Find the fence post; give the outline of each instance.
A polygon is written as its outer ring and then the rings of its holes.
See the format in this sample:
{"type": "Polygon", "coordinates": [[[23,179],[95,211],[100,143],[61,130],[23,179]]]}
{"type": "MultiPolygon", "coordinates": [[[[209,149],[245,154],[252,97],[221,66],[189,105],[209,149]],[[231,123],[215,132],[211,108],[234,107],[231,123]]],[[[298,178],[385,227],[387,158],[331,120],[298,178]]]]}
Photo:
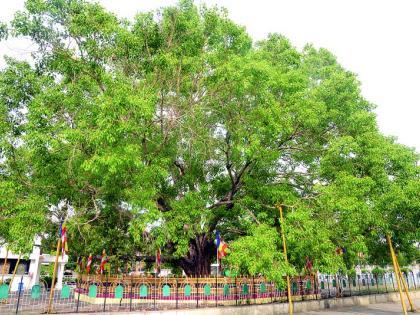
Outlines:
{"type": "Polygon", "coordinates": [[[176,276],[175,280],[176,290],[176,309],[178,309],[178,279],[176,276]]]}
{"type": "MultiPolygon", "coordinates": [[[[18,285],[18,298],[16,308],[16,314],[18,314],[20,301],[21,296],[21,292],[23,288],[23,277],[22,275],[21,280],[18,285]]],[[[12,285],[11,283],[10,286],[12,285]]]]}
{"type": "Polygon", "coordinates": [[[154,305],[153,307],[155,311],[156,309],[156,303],[157,287],[157,271],[155,272],[154,283],[154,298],[153,305],[154,305]]]}
{"type": "Polygon", "coordinates": [[[413,271],[411,271],[411,274],[413,279],[414,289],[416,290],[417,289],[415,277],[413,271]]]}
{"type": "Polygon", "coordinates": [[[378,276],[377,273],[374,277],[376,278],[377,294],[379,294],[379,289],[378,280],[378,276]]]}
{"type": "Polygon", "coordinates": [[[216,272],[216,277],[215,288],[216,286],[215,291],[215,297],[216,307],[218,307],[218,277],[216,272]]]}
{"type": "Polygon", "coordinates": [[[347,277],[349,288],[350,298],[352,295],[352,289],[351,291],[352,281],[351,276],[349,277],[348,275],[347,277]]]}
{"type": "Polygon", "coordinates": [[[133,290],[133,272],[131,269],[130,281],[131,279],[130,284],[130,296],[129,309],[130,313],[132,310],[132,306],[133,290]]]}
{"type": "Polygon", "coordinates": [[[368,295],[372,294],[370,292],[370,285],[369,287],[370,278],[368,274],[367,277],[367,281],[368,291],[368,295]]]}
{"type": "MultiPolygon", "coordinates": [[[[108,288],[109,280],[108,282],[109,278],[108,277],[110,276],[106,275],[106,282],[107,280],[105,287],[104,303],[103,306],[103,312],[105,312],[106,307],[106,303],[108,292],[108,288]]],[[[103,280],[101,277],[102,282],[103,280]]],[[[103,282],[101,283],[104,284],[103,282]]]]}
{"type": "Polygon", "coordinates": [[[356,275],[358,282],[357,280],[359,291],[359,295],[361,295],[360,283],[360,279],[359,275],[356,275]]]}
{"type": "Polygon", "coordinates": [[[329,279],[329,275],[327,275],[327,280],[328,294],[328,298],[332,297],[331,296],[330,291],[329,279]]]}
{"type": "Polygon", "coordinates": [[[394,293],[396,291],[394,283],[393,274],[392,272],[391,274],[391,279],[393,287],[394,293]]]}
{"type": "Polygon", "coordinates": [[[409,279],[408,276],[408,272],[403,272],[403,278],[405,275],[407,286],[407,288],[410,289],[409,279]]]}
{"type": "Polygon", "coordinates": [[[270,282],[270,292],[271,304],[273,301],[273,284],[271,280],[270,282]]]}
{"type": "Polygon", "coordinates": [[[302,278],[302,276],[299,276],[299,287],[301,295],[301,299],[303,302],[304,298],[304,290],[305,290],[302,278]]]}
{"type": "Polygon", "coordinates": [[[383,277],[384,280],[385,290],[387,294],[388,292],[386,280],[386,273],[384,273],[382,277],[383,277]]]}
{"type": "Polygon", "coordinates": [[[318,284],[317,286],[318,280],[318,276],[316,275],[314,275],[314,287],[315,297],[316,301],[318,298],[317,293],[318,295],[318,284]]]}
{"type": "Polygon", "coordinates": [[[80,312],[79,311],[80,296],[81,286],[82,276],[81,274],[78,282],[79,289],[78,287],[78,295],[76,307],[76,313],[80,312]]]}
{"type": "Polygon", "coordinates": [[[196,277],[196,308],[200,307],[199,306],[199,296],[198,281],[198,274],[196,277]]]}
{"type": "Polygon", "coordinates": [[[238,293],[237,282],[237,278],[235,274],[235,304],[238,305],[238,293]]]}
{"type": "Polygon", "coordinates": [[[255,286],[254,275],[252,278],[253,295],[254,299],[254,304],[256,304],[256,295],[255,286]]]}

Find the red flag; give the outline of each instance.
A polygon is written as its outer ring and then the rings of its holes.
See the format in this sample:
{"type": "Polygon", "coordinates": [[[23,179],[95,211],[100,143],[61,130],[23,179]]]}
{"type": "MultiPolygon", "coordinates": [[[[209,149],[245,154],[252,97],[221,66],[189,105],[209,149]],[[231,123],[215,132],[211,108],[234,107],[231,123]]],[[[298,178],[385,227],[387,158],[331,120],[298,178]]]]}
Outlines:
{"type": "Polygon", "coordinates": [[[313,265],[312,264],[311,259],[310,261],[309,257],[306,257],[305,267],[308,272],[311,272],[312,270],[313,265]]]}
{"type": "Polygon", "coordinates": [[[65,225],[64,224],[61,228],[61,240],[62,258],[63,258],[65,253],[68,252],[67,237],[67,229],[65,225]]]}
{"type": "Polygon", "coordinates": [[[81,255],[78,259],[78,268],[80,273],[82,272],[83,268],[83,259],[81,255]]]}
{"type": "Polygon", "coordinates": [[[106,264],[108,260],[106,255],[105,248],[102,253],[102,255],[100,267],[100,273],[103,274],[105,265],[106,264]]]}
{"type": "Polygon", "coordinates": [[[156,273],[159,273],[160,272],[161,260],[161,252],[160,248],[156,250],[156,273]]]}
{"type": "Polygon", "coordinates": [[[87,264],[86,267],[87,274],[91,273],[90,272],[92,260],[92,255],[90,254],[88,258],[87,264]]]}

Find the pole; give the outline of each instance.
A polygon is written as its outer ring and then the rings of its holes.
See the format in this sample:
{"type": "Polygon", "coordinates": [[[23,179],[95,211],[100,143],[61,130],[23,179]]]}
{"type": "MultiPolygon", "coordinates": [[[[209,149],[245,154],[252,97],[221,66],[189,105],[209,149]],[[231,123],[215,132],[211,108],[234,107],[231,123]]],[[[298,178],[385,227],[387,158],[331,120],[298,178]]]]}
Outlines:
{"type": "MultiPolygon", "coordinates": [[[[280,217],[281,233],[283,245],[283,251],[284,257],[286,264],[288,264],[287,253],[286,240],[284,230],[284,226],[283,211],[281,206],[279,204],[278,208],[280,213],[280,217]]],[[[286,276],[288,297],[289,311],[289,315],[293,315],[293,305],[291,296],[290,283],[290,278],[288,274],[286,276]]]]}
{"type": "Polygon", "coordinates": [[[271,281],[270,282],[270,292],[271,304],[273,301],[273,285],[271,281]]]}
{"type": "Polygon", "coordinates": [[[154,306],[154,310],[156,310],[156,301],[157,287],[156,289],[157,283],[157,267],[156,269],[154,281],[154,303],[153,301],[154,306]]]}
{"type": "Polygon", "coordinates": [[[256,304],[256,295],[255,284],[255,280],[253,275],[252,280],[253,296],[254,300],[254,304],[256,304]]]}
{"type": "Polygon", "coordinates": [[[130,279],[131,280],[130,287],[130,298],[129,307],[130,313],[132,310],[132,306],[133,290],[133,263],[130,264],[132,265],[130,279]]]}
{"type": "Polygon", "coordinates": [[[79,277],[78,285],[79,289],[78,287],[78,295],[76,307],[76,313],[80,312],[79,311],[80,296],[80,292],[82,288],[82,270],[79,277]]]}
{"type": "Polygon", "coordinates": [[[331,295],[329,281],[329,275],[327,275],[327,280],[328,294],[328,298],[331,298],[331,295]]]}
{"type": "Polygon", "coordinates": [[[9,286],[8,290],[10,291],[11,287],[13,284],[14,278],[16,274],[19,264],[22,254],[20,253],[18,257],[18,259],[14,269],[13,273],[9,286]]]}
{"type": "Polygon", "coordinates": [[[391,275],[391,280],[393,288],[393,291],[396,292],[394,281],[392,272],[390,275],[391,275]]]}
{"type": "Polygon", "coordinates": [[[216,279],[215,287],[216,285],[215,295],[215,299],[216,307],[218,307],[218,271],[216,274],[216,278],[215,281],[216,279]]]}
{"type": "Polygon", "coordinates": [[[178,277],[175,278],[176,292],[176,309],[178,309],[178,297],[179,299],[178,294],[179,294],[178,291],[178,277]]]}
{"type": "Polygon", "coordinates": [[[411,299],[408,289],[408,287],[402,274],[397,258],[394,250],[392,246],[392,253],[394,257],[395,262],[398,270],[398,274],[400,278],[404,288],[404,290],[408,299],[410,305],[411,311],[411,312],[415,312],[416,309],[411,299]]]}
{"type": "Polygon", "coordinates": [[[237,282],[237,278],[235,274],[235,305],[238,305],[238,293],[237,282]]]}
{"type": "Polygon", "coordinates": [[[216,265],[216,277],[218,276],[219,272],[219,259],[218,248],[216,248],[216,258],[217,256],[216,265]]]}
{"type": "MultiPolygon", "coordinates": [[[[106,302],[108,293],[109,275],[107,275],[106,278],[105,291],[103,307],[103,312],[105,312],[106,308],[106,302]]],[[[103,277],[101,276],[102,283],[104,283],[103,281],[103,277]]]]}
{"type": "Polygon", "coordinates": [[[415,277],[413,271],[411,270],[410,272],[412,276],[414,286],[415,290],[417,289],[415,277]]]}
{"type": "Polygon", "coordinates": [[[21,296],[21,292],[23,288],[23,277],[22,275],[21,280],[18,286],[18,297],[16,309],[16,314],[18,314],[20,301],[21,296]]]}
{"type": "Polygon", "coordinates": [[[394,269],[396,276],[396,280],[400,296],[401,303],[404,315],[407,315],[407,312],[405,303],[403,295],[399,278],[398,273],[398,268],[395,259],[392,244],[389,234],[386,235],[386,236],[389,246],[391,257],[393,264],[394,269]]]}
{"type": "Polygon", "coordinates": [[[199,291],[198,284],[199,286],[198,279],[198,275],[196,275],[196,308],[200,307],[199,306],[199,291]]]}
{"type": "Polygon", "coordinates": [[[9,251],[7,247],[6,252],[6,254],[4,262],[2,269],[1,283],[3,283],[4,276],[7,262],[8,256],[9,251]]]}
{"type": "Polygon", "coordinates": [[[352,294],[351,287],[352,285],[351,280],[352,282],[351,276],[347,276],[349,288],[349,293],[351,298],[352,294]]]}
{"type": "Polygon", "coordinates": [[[52,313],[52,305],[54,290],[55,280],[57,269],[58,262],[58,258],[60,253],[61,237],[58,238],[57,245],[56,254],[54,267],[52,281],[50,291],[50,295],[49,300],[47,313],[52,313]]]}

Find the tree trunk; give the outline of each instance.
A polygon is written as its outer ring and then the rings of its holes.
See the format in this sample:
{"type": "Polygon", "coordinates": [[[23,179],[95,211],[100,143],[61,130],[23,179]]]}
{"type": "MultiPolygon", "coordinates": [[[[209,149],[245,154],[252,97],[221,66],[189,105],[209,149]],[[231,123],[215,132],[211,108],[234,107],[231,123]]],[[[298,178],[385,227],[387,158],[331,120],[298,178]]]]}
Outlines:
{"type": "Polygon", "coordinates": [[[195,239],[191,240],[189,254],[185,257],[180,259],[179,264],[184,271],[187,276],[210,276],[212,258],[214,257],[216,252],[216,248],[212,241],[208,238],[206,234],[199,234],[195,239]]]}

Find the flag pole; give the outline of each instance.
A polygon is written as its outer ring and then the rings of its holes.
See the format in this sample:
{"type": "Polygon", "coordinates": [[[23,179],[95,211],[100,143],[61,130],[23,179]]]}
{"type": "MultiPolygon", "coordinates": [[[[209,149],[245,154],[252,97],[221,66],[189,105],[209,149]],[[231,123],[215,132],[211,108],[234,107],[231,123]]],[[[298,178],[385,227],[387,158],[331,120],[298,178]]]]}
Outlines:
{"type": "Polygon", "coordinates": [[[216,277],[218,277],[219,271],[219,252],[217,246],[216,247],[216,277]]]}
{"type": "Polygon", "coordinates": [[[392,260],[395,273],[397,285],[399,292],[401,303],[404,315],[407,315],[407,312],[405,303],[401,287],[400,279],[399,277],[397,264],[395,258],[393,251],[392,242],[390,237],[388,233],[386,236],[389,246],[391,257],[392,260]]]}
{"type": "Polygon", "coordinates": [[[398,275],[400,279],[402,284],[408,300],[410,305],[411,311],[411,312],[415,312],[416,309],[415,308],[413,304],[408,290],[407,285],[403,277],[396,254],[395,255],[395,251],[393,247],[391,239],[389,241],[390,243],[391,253],[393,261],[394,261],[397,268],[398,275]]]}
{"type": "MultiPolygon", "coordinates": [[[[278,207],[280,214],[281,233],[283,245],[283,252],[286,265],[288,265],[287,250],[285,234],[284,230],[284,226],[283,211],[281,205],[278,205],[278,207]]],[[[290,279],[289,275],[287,273],[286,275],[287,287],[288,301],[289,311],[289,315],[293,315],[293,304],[291,296],[290,279]]]]}
{"type": "Polygon", "coordinates": [[[11,288],[11,287],[13,284],[14,278],[16,274],[19,264],[19,263],[21,259],[22,253],[20,253],[18,257],[18,259],[14,269],[12,277],[10,283],[9,288],[9,292],[11,288]]]}
{"type": "Polygon", "coordinates": [[[54,291],[55,280],[56,272],[57,272],[58,258],[60,253],[61,237],[61,235],[58,239],[57,244],[56,254],[54,268],[53,273],[52,282],[50,290],[50,295],[49,300],[47,313],[52,313],[52,303],[54,291]]]}
{"type": "Polygon", "coordinates": [[[411,312],[415,312],[416,310],[416,309],[411,299],[408,289],[407,284],[402,274],[401,269],[398,262],[397,257],[394,251],[394,258],[396,262],[398,269],[399,275],[404,288],[404,290],[405,292],[410,305],[411,311],[411,312]]]}
{"type": "Polygon", "coordinates": [[[0,284],[1,283],[3,283],[4,275],[6,267],[8,256],[9,251],[7,247],[6,248],[6,254],[4,262],[2,269],[2,273],[1,280],[0,284]]]}

